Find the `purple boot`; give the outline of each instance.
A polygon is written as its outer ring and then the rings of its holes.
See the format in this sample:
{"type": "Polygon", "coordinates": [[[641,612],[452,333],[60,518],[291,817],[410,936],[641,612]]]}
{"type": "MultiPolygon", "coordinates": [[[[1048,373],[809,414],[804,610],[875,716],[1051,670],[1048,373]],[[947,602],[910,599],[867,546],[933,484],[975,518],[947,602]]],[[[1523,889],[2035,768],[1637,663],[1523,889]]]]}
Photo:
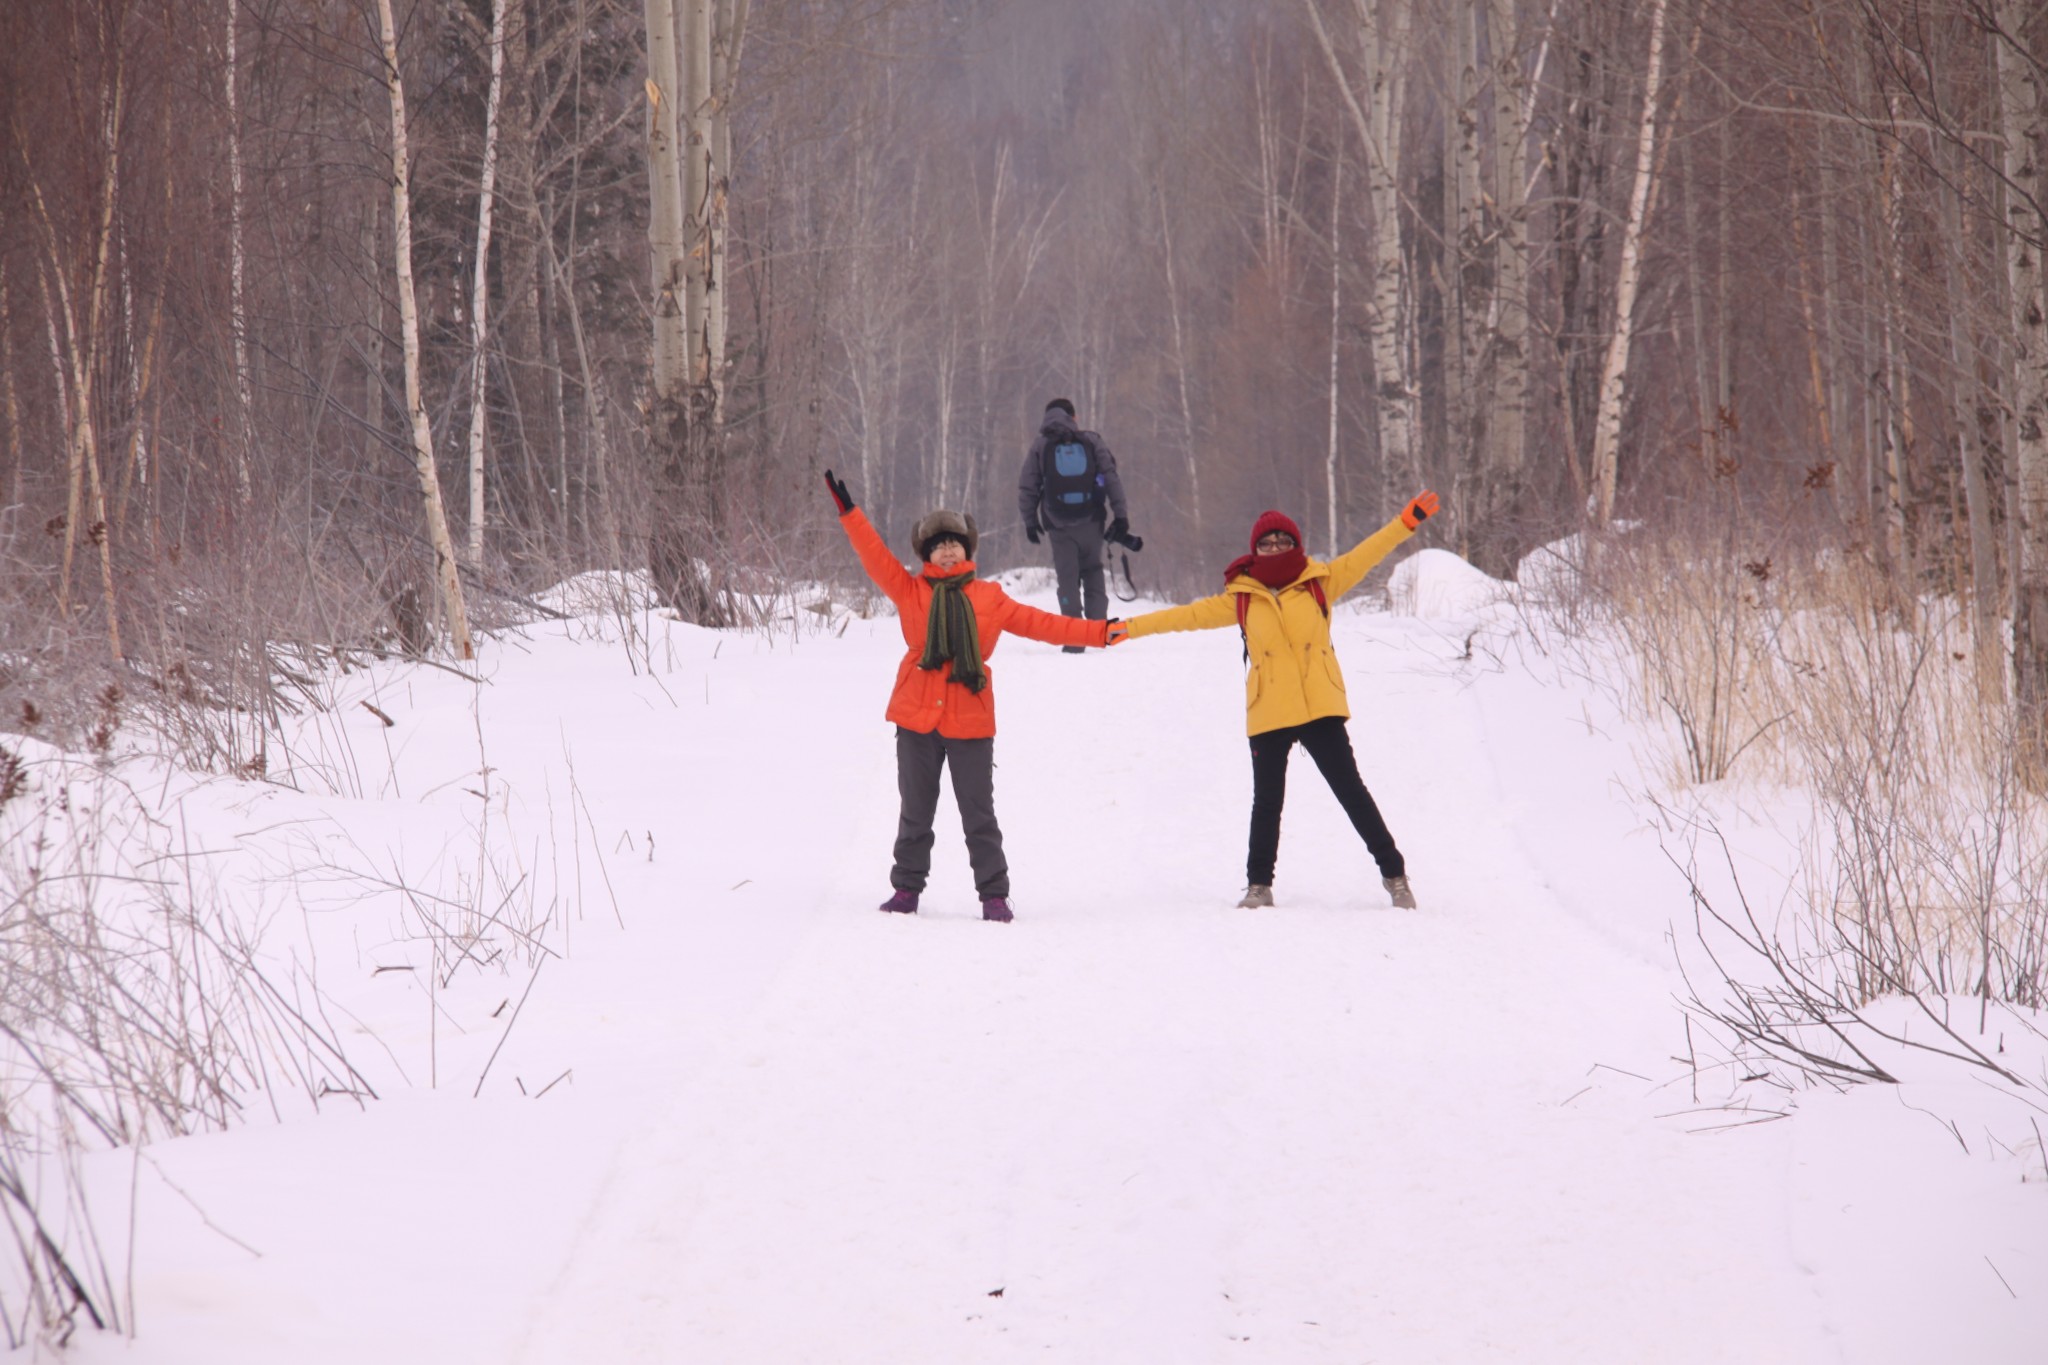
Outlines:
{"type": "Polygon", "coordinates": [[[897,888],[890,898],[879,905],[879,909],[886,912],[910,914],[915,913],[918,907],[919,896],[917,892],[897,888]]]}
{"type": "Polygon", "coordinates": [[[1002,896],[993,896],[982,899],[982,916],[985,921],[1009,923],[1014,917],[1006,898],[1002,896]]]}

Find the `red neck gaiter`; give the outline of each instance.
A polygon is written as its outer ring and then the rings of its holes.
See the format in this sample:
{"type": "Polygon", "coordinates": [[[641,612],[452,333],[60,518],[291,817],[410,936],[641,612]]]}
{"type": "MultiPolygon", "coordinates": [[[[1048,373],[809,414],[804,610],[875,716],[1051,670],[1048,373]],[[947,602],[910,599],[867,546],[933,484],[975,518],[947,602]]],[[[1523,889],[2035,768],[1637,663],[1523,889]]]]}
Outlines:
{"type": "Polygon", "coordinates": [[[1226,583],[1240,574],[1246,574],[1265,586],[1276,591],[1294,582],[1307,568],[1307,557],[1305,551],[1298,547],[1284,553],[1263,555],[1253,554],[1242,556],[1232,562],[1225,574],[1226,583]]]}
{"type": "Polygon", "coordinates": [[[1295,581],[1307,568],[1307,553],[1300,547],[1301,535],[1297,524],[1280,512],[1268,510],[1255,521],[1250,540],[1252,553],[1241,556],[1231,562],[1224,574],[1226,584],[1242,573],[1247,573],[1261,584],[1276,591],[1295,581]],[[1295,548],[1280,554],[1259,555],[1256,550],[1259,539],[1273,530],[1284,532],[1296,542],[1295,548]]]}

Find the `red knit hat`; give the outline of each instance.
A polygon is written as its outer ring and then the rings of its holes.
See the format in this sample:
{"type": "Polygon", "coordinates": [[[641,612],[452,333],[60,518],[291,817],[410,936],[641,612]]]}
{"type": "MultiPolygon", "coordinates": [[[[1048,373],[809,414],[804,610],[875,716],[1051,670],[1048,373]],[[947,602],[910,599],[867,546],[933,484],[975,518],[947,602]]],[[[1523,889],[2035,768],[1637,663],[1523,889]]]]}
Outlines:
{"type": "Polygon", "coordinates": [[[1258,517],[1254,524],[1250,539],[1250,548],[1256,553],[1259,540],[1269,533],[1277,531],[1289,535],[1298,547],[1304,543],[1297,522],[1277,510],[1267,510],[1258,517]]]}

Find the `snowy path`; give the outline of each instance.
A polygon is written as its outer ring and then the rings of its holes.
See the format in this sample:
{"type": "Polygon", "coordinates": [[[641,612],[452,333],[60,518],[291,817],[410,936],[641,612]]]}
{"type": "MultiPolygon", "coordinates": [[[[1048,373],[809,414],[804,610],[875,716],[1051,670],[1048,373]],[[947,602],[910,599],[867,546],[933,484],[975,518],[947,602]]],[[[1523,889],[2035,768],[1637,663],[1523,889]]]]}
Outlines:
{"type": "Polygon", "coordinates": [[[1493,662],[1459,662],[1464,630],[1347,610],[1336,621],[1363,770],[1404,848],[1424,909],[1398,913],[1311,763],[1296,755],[1273,910],[1237,911],[1249,799],[1237,640],[1227,632],[1157,638],[1079,658],[1012,637],[999,652],[998,802],[1015,879],[1016,924],[980,923],[954,815],[942,804],[934,881],[915,921],[880,915],[896,806],[891,730],[879,719],[901,638],[886,618],[796,642],[675,629],[636,670],[620,647],[549,632],[493,644],[483,691],[425,669],[370,680],[389,729],[350,703],[322,723],[348,730],[357,801],[237,788],[216,814],[223,846],[294,819],[345,827],[364,850],[462,848],[482,749],[505,839],[552,896],[582,888],[566,946],[510,1029],[504,1011],[529,983],[525,966],[459,972],[437,998],[392,963],[424,952],[387,905],[305,917],[386,1097],[360,1111],[344,1104],[104,1161],[108,1207],[137,1189],[139,1341],[84,1340],[81,1365],[496,1364],[977,1365],[981,1362],[1624,1365],[1888,1365],[1942,1358],[2033,1365],[2048,1291],[2048,1238],[2024,1161],[1959,1156],[1949,1132],[1889,1092],[1805,1100],[1795,1119],[1706,1136],[1692,1105],[1663,927],[1683,895],[1609,784],[1618,751],[1590,737],[1613,720],[1493,662]],[[571,764],[588,835],[567,835],[571,764]]]}
{"type": "MultiPolygon", "coordinates": [[[[799,796],[810,774],[739,769],[720,778],[739,812],[785,812],[805,930],[760,997],[725,1021],[712,1064],[677,1051],[680,1097],[615,1153],[604,1198],[536,1312],[523,1360],[677,1358],[751,1362],[1059,1359],[1107,1361],[1826,1360],[1811,1296],[1789,1264],[1781,1187],[1757,1175],[1784,1158],[1781,1138],[1714,1143],[1657,1120],[1644,1076],[1669,1077],[1674,1018],[1665,981],[1582,930],[1547,897],[1496,804],[1501,785],[1441,642],[1414,625],[1350,616],[1343,642],[1364,769],[1406,848],[1425,912],[1390,911],[1366,856],[1311,766],[1297,757],[1274,912],[1235,912],[1248,796],[1234,636],[1172,637],[1078,660],[1014,640],[1001,651],[1000,788],[1021,920],[1008,930],[975,922],[957,832],[944,824],[928,912],[912,923],[858,912],[883,894],[894,811],[886,729],[872,722],[886,676],[879,660],[839,698],[803,688],[843,736],[816,761],[859,773],[824,808],[799,796]]],[[[790,664],[801,673],[829,646],[811,643],[790,664]]]]}

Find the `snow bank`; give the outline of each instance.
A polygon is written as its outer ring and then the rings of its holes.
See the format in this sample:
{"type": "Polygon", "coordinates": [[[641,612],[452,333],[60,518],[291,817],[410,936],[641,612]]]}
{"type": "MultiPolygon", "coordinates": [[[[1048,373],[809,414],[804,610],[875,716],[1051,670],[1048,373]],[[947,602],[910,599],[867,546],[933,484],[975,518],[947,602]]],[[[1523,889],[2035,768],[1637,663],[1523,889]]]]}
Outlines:
{"type": "Polygon", "coordinates": [[[1426,619],[1447,619],[1471,616],[1508,597],[1512,586],[1493,579],[1452,552],[1437,548],[1426,548],[1401,561],[1393,571],[1387,591],[1391,608],[1395,613],[1426,619]]]}

